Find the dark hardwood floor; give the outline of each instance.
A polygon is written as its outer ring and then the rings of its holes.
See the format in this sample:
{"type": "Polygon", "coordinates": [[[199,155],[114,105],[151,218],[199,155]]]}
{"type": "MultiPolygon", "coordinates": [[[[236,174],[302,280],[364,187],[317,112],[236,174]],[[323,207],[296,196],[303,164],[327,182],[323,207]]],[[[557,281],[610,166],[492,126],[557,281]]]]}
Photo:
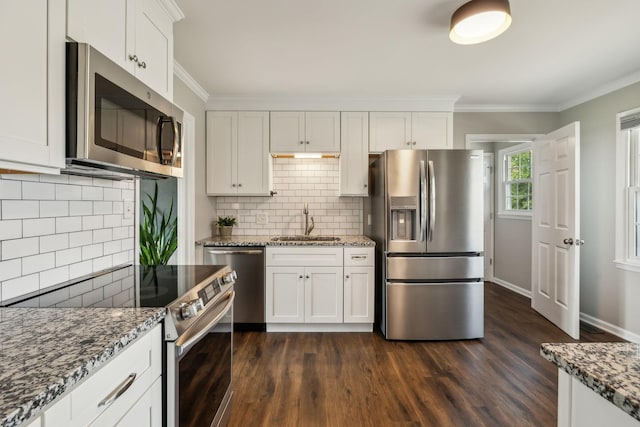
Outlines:
{"type": "MultiPolygon", "coordinates": [[[[538,354],[541,342],[576,342],[530,308],[530,300],[492,283],[485,285],[485,338],[479,340],[436,342],[402,342],[386,341],[380,333],[277,333],[237,332],[234,336],[234,394],[230,426],[376,426],[555,426],[557,406],[557,369],[538,354]]],[[[581,342],[622,341],[611,334],[581,328],[581,342]]]]}

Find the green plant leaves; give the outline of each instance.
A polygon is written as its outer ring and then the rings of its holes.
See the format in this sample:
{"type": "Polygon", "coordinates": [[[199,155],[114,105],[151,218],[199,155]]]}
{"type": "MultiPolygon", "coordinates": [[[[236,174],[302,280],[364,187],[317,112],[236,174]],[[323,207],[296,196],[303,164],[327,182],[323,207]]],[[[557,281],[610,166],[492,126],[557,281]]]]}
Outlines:
{"type": "Polygon", "coordinates": [[[173,212],[174,203],[172,198],[168,213],[167,215],[157,207],[158,195],[158,186],[156,181],[153,195],[145,194],[149,200],[150,206],[143,201],[142,205],[143,213],[143,220],[140,225],[140,265],[166,265],[170,258],[177,248],[178,241],[177,230],[177,218],[171,219],[173,212]]]}

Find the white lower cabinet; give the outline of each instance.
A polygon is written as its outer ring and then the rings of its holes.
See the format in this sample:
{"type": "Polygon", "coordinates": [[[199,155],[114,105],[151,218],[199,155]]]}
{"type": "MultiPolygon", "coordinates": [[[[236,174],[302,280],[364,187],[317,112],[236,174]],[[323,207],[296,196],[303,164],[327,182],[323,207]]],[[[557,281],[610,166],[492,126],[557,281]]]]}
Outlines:
{"type": "Polygon", "coordinates": [[[372,331],[373,319],[374,272],[373,261],[373,248],[314,247],[310,246],[285,246],[266,249],[265,315],[268,331],[372,331]]]}
{"type": "Polygon", "coordinates": [[[63,397],[45,411],[43,417],[44,427],[67,426],[162,426],[162,344],[161,325],[157,325],[153,330],[144,335],[63,397]]]}

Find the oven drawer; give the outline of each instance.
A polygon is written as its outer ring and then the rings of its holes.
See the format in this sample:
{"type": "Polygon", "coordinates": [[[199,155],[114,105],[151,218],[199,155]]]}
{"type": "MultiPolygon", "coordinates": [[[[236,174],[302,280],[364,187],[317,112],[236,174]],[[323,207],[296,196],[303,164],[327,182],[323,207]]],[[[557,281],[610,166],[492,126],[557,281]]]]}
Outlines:
{"type": "Polygon", "coordinates": [[[145,334],[76,387],[62,399],[45,412],[45,421],[47,425],[82,426],[88,426],[95,422],[101,425],[109,425],[102,422],[110,419],[115,424],[131,409],[161,375],[162,371],[162,342],[161,325],[157,325],[153,330],[145,334]],[[102,403],[115,391],[125,389],[118,398],[109,403],[102,403]],[[130,374],[136,374],[135,379],[129,380],[130,374]]]}

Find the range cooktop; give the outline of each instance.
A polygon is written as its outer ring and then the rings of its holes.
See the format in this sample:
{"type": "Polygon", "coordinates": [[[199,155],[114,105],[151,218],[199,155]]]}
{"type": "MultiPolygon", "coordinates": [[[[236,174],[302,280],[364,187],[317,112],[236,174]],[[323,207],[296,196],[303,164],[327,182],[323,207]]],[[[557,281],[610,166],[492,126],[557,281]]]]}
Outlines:
{"type": "Polygon", "coordinates": [[[68,282],[30,294],[6,301],[0,305],[6,307],[108,307],[165,307],[200,283],[210,280],[227,266],[221,265],[184,265],[162,266],[136,266],[130,265],[107,270],[91,277],[68,282]]]}

